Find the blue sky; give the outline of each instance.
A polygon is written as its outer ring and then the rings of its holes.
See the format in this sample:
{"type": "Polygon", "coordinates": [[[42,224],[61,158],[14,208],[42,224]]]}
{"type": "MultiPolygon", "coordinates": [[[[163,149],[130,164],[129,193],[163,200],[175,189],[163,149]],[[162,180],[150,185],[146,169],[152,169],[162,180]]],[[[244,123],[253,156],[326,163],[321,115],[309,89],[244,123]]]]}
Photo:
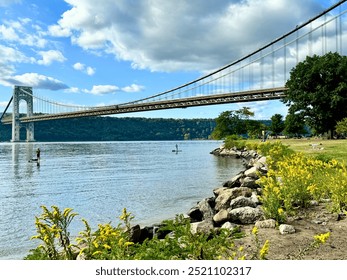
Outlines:
{"type": "MultiPolygon", "coordinates": [[[[338,1],[323,0],[184,0],[30,0],[0,0],[0,111],[2,111],[10,99],[14,85],[25,85],[34,87],[34,93],[62,103],[91,106],[110,105],[134,100],[150,96],[188,82],[241,57],[289,31],[299,24],[314,16],[338,1]]],[[[279,101],[208,106],[193,108],[156,111],[122,115],[123,116],[175,118],[215,118],[223,111],[248,106],[254,111],[256,119],[268,119],[275,113],[286,114],[286,107],[279,101]]]]}

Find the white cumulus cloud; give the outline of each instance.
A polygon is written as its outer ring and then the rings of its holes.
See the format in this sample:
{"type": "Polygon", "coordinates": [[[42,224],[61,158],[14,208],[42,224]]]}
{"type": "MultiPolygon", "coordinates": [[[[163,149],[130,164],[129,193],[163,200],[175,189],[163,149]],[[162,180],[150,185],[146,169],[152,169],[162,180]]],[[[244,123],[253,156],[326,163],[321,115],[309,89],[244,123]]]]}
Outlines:
{"type": "Polygon", "coordinates": [[[48,41],[44,37],[44,33],[40,32],[40,28],[38,25],[32,24],[31,20],[27,18],[20,18],[16,21],[4,21],[4,23],[0,25],[0,39],[4,39],[2,40],[15,43],[21,45],[39,48],[43,48],[47,45],[48,41]]]}
{"type": "Polygon", "coordinates": [[[94,85],[91,90],[83,90],[84,92],[89,93],[95,95],[102,95],[106,94],[115,93],[120,88],[114,85],[94,85]]]}
{"type": "Polygon", "coordinates": [[[7,86],[10,85],[28,86],[33,87],[40,89],[41,89],[59,90],[68,88],[69,87],[62,82],[54,78],[36,73],[26,73],[22,75],[16,75],[4,78],[0,80],[0,83],[7,86]]]}
{"type": "Polygon", "coordinates": [[[74,69],[80,71],[84,70],[85,69],[85,65],[81,63],[77,62],[79,63],[75,63],[73,66],[74,69]]]}
{"type": "Polygon", "coordinates": [[[135,84],[130,84],[132,85],[121,88],[122,91],[127,92],[139,92],[143,90],[144,90],[144,86],[139,85],[135,84]]]}
{"type": "Polygon", "coordinates": [[[54,62],[64,62],[66,59],[63,54],[59,51],[55,50],[50,50],[48,51],[40,51],[39,53],[42,57],[42,59],[37,61],[38,64],[47,66],[52,64],[54,62]]]}
{"type": "Polygon", "coordinates": [[[172,1],[162,0],[145,0],[136,2],[125,0],[102,0],[96,5],[94,0],[65,0],[72,7],[62,14],[61,18],[56,24],[51,26],[51,31],[55,29],[56,36],[61,35],[70,36],[73,43],[78,45],[84,49],[93,51],[97,50],[114,55],[117,59],[131,62],[133,68],[155,71],[197,70],[201,71],[208,70],[221,66],[241,57],[270,41],[287,32],[298,24],[312,17],[323,9],[317,0],[306,0],[304,6],[302,0],[249,0],[245,1],[237,0],[202,1],[198,0],[187,1],[183,0],[172,1]]]}
{"type": "Polygon", "coordinates": [[[87,67],[86,70],[87,75],[91,76],[95,74],[95,69],[91,67],[87,67]]]}
{"type": "Polygon", "coordinates": [[[72,34],[71,33],[70,29],[64,28],[62,26],[58,25],[53,25],[48,27],[48,32],[51,36],[60,37],[68,37],[72,34]]]}
{"type": "Polygon", "coordinates": [[[95,69],[89,66],[86,66],[86,65],[79,62],[78,62],[73,65],[73,67],[74,69],[85,73],[90,76],[94,75],[95,73],[95,69]]]}

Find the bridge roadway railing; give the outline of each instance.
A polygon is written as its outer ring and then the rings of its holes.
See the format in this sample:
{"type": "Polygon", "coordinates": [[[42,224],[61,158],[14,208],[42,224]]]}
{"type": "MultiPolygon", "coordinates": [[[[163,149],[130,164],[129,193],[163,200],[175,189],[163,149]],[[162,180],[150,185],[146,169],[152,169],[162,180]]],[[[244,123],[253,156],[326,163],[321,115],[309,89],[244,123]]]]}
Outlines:
{"type": "MultiPolygon", "coordinates": [[[[275,88],[249,91],[237,93],[228,93],[205,96],[199,96],[186,98],[167,100],[139,103],[134,104],[128,103],[109,106],[104,106],[83,111],[69,112],[50,114],[42,114],[29,117],[21,117],[20,120],[21,123],[35,122],[59,119],[94,116],[119,114],[146,111],[169,109],[178,108],[183,108],[201,106],[223,104],[229,103],[246,102],[268,100],[274,100],[283,98],[287,89],[283,87],[275,88]]],[[[9,119],[3,119],[2,124],[11,124],[13,120],[9,119]]]]}

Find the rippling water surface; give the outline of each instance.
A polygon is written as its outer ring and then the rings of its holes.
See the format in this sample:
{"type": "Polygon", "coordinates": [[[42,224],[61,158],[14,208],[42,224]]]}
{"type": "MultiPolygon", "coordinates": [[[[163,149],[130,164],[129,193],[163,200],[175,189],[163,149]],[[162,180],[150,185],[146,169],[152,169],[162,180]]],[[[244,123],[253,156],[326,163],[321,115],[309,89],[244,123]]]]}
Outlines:
{"type": "Polygon", "coordinates": [[[115,225],[119,223],[118,217],[125,206],[135,217],[135,222],[145,226],[173,217],[179,213],[185,213],[202,198],[213,196],[212,190],[241,170],[242,166],[239,160],[227,158],[219,158],[209,154],[210,151],[219,146],[221,142],[211,141],[185,141],[179,142],[106,142],[60,143],[0,143],[0,259],[21,259],[27,254],[29,249],[38,245],[29,238],[35,234],[34,217],[41,214],[40,205],[50,206],[55,204],[61,208],[70,207],[79,214],[71,226],[71,232],[76,235],[83,227],[80,218],[86,218],[95,230],[97,224],[111,222],[115,225]],[[38,146],[41,150],[41,165],[28,161],[35,156],[35,151],[38,146]],[[182,151],[178,153],[172,152],[177,144],[182,151]]]}

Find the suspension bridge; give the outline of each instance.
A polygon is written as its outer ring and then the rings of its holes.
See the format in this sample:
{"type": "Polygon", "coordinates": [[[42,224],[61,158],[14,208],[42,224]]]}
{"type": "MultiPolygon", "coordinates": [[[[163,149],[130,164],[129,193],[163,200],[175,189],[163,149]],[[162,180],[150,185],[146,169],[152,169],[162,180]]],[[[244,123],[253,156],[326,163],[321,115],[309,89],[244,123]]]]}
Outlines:
{"type": "Polygon", "coordinates": [[[346,20],[347,6],[345,0],[339,2],[307,21],[298,25],[292,30],[251,53],[202,77],[172,89],[149,96],[149,97],[125,103],[110,106],[90,107],[64,104],[33,94],[32,87],[14,86],[13,94],[0,119],[3,124],[12,124],[12,142],[19,141],[21,126],[27,129],[27,141],[34,141],[34,122],[68,118],[120,114],[134,112],[203,106],[220,104],[282,99],[285,95],[286,90],[285,85],[290,75],[290,70],[307,56],[318,55],[323,55],[329,52],[337,52],[344,56],[347,50],[343,43],[347,38],[346,20]],[[23,116],[19,111],[19,103],[22,99],[27,102],[27,114],[23,116]],[[12,114],[8,111],[12,103],[12,114]]]}

